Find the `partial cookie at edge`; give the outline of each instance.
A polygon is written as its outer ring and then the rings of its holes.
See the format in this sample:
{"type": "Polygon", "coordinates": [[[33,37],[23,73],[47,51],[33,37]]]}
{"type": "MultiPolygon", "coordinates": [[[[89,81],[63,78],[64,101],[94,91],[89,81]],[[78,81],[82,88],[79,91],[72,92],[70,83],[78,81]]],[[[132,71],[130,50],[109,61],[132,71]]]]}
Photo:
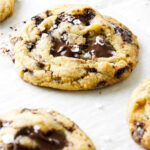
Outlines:
{"type": "Polygon", "coordinates": [[[139,144],[145,148],[150,149],[150,78],[145,80],[144,80],[134,91],[131,96],[128,104],[127,113],[127,119],[131,136],[135,142],[139,144]]]}
{"type": "Polygon", "coordinates": [[[81,131],[77,125],[64,116],[54,111],[49,111],[46,109],[17,109],[19,110],[10,111],[9,113],[3,114],[0,115],[0,148],[4,149],[5,150],[10,150],[14,149],[17,150],[21,149],[34,150],[50,150],[48,149],[55,150],[95,150],[93,143],[91,141],[83,131],[81,131]]]}

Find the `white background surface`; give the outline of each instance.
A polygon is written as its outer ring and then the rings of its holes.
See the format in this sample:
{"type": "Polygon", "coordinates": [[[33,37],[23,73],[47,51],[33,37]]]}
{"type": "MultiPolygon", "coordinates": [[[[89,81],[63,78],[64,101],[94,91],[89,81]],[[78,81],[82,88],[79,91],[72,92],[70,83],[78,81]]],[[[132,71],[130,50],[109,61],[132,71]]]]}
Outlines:
{"type": "Polygon", "coordinates": [[[129,77],[129,78],[122,82],[113,86],[100,90],[73,92],[62,91],[46,88],[36,87],[24,82],[17,76],[12,63],[8,57],[0,55],[0,112],[8,111],[8,110],[20,107],[45,107],[56,110],[64,114],[69,117],[79,125],[90,137],[94,143],[97,150],[142,150],[142,148],[137,145],[131,140],[126,122],[126,109],[129,97],[134,88],[138,85],[140,81],[150,76],[150,0],[79,0],[23,0],[21,1],[17,0],[15,6],[15,11],[13,16],[1,24],[0,25],[0,33],[3,32],[5,36],[0,36],[0,47],[3,47],[3,42],[7,41],[8,37],[7,35],[10,31],[9,27],[21,22],[25,20],[55,4],[66,3],[86,3],[91,5],[102,13],[114,17],[125,24],[127,26],[138,36],[140,47],[139,62],[135,69],[129,77]]]}

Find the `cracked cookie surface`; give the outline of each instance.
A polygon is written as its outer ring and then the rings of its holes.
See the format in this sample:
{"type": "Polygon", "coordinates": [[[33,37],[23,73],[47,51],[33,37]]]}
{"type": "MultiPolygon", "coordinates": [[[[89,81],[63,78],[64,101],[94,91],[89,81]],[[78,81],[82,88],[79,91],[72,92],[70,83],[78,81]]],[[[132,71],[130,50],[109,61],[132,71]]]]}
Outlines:
{"type": "Polygon", "coordinates": [[[15,33],[12,39],[16,71],[22,79],[32,84],[42,86],[66,90],[84,90],[102,88],[116,83],[128,77],[131,72],[134,68],[137,62],[137,58],[139,49],[136,36],[126,27],[111,17],[104,16],[89,6],[85,5],[61,5],[59,6],[55,6],[46,11],[31,18],[21,30],[15,33]]]}
{"type": "Polygon", "coordinates": [[[15,0],[0,0],[0,22],[1,22],[7,18],[8,17],[12,15],[13,14],[14,4],[15,0]]]}
{"type": "Polygon", "coordinates": [[[127,119],[129,126],[129,128],[131,136],[135,142],[148,149],[150,149],[150,78],[145,80],[144,80],[134,91],[129,101],[127,112],[127,119]]]}
{"type": "Polygon", "coordinates": [[[64,116],[54,111],[49,111],[45,109],[18,109],[5,114],[1,114],[0,117],[0,149],[7,150],[95,150],[94,146],[90,139],[81,131],[77,125],[64,116]]]}

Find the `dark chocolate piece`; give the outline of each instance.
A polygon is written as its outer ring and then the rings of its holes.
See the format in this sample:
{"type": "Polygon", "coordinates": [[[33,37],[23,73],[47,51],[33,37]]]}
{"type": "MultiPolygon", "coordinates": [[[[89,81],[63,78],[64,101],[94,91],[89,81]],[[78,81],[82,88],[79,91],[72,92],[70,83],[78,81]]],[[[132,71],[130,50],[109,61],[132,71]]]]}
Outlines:
{"type": "Polygon", "coordinates": [[[106,83],[106,81],[100,81],[97,85],[97,87],[102,86],[104,86],[106,83]]]}
{"type": "Polygon", "coordinates": [[[46,13],[47,17],[53,16],[52,15],[52,13],[51,12],[47,10],[46,13]]]}
{"type": "Polygon", "coordinates": [[[26,136],[30,138],[36,142],[38,146],[33,149],[35,150],[62,150],[67,144],[67,142],[65,134],[60,131],[57,131],[53,130],[46,133],[43,133],[43,132],[39,130],[35,130],[34,127],[26,127],[19,129],[15,137],[15,142],[11,144],[13,144],[15,148],[14,150],[18,150],[22,150],[22,148],[26,150],[32,150],[32,148],[31,148],[24,146],[17,142],[17,138],[19,138],[23,136],[26,136]],[[21,146],[21,149],[20,148],[21,146]]]}
{"type": "Polygon", "coordinates": [[[135,128],[132,132],[131,134],[133,138],[135,141],[135,142],[140,143],[141,140],[143,136],[145,131],[144,126],[145,128],[145,124],[140,122],[135,122],[135,128]]]}
{"type": "Polygon", "coordinates": [[[23,70],[24,73],[28,73],[27,72],[31,74],[33,74],[33,71],[32,71],[27,68],[23,70]]]}
{"type": "Polygon", "coordinates": [[[128,30],[127,29],[120,26],[116,24],[111,23],[113,26],[116,34],[122,35],[121,36],[124,42],[132,43],[132,33],[128,30]]]}
{"type": "Polygon", "coordinates": [[[46,66],[42,63],[38,62],[35,64],[40,68],[44,68],[46,66]]]}
{"type": "Polygon", "coordinates": [[[51,49],[50,54],[51,54],[55,57],[58,56],[62,56],[73,57],[78,58],[78,55],[75,54],[79,54],[77,52],[73,52],[72,49],[72,47],[68,45],[67,45],[63,42],[56,40],[55,40],[53,48],[51,49]]]}
{"type": "Polygon", "coordinates": [[[93,41],[89,43],[89,45],[87,51],[91,53],[90,54],[93,56],[100,57],[112,57],[114,55],[115,51],[114,47],[109,43],[111,42],[105,41],[102,39],[98,37],[96,38],[96,42],[94,41],[93,43],[93,41]]]}
{"type": "Polygon", "coordinates": [[[60,13],[56,19],[55,23],[50,30],[52,31],[58,28],[59,24],[62,22],[68,21],[69,22],[75,25],[79,25],[81,22],[85,25],[89,25],[91,20],[95,17],[95,14],[93,10],[92,9],[88,9],[88,8],[84,10],[83,13],[83,14],[74,15],[66,14],[63,12],[61,14],[60,13]]]}
{"type": "Polygon", "coordinates": [[[97,69],[93,68],[89,68],[89,72],[97,73],[97,69]]]}
{"type": "Polygon", "coordinates": [[[90,25],[90,21],[95,17],[95,14],[93,10],[92,9],[88,9],[88,8],[84,10],[83,14],[79,14],[71,16],[70,14],[68,18],[67,16],[68,22],[69,22],[75,25],[81,24],[79,23],[81,22],[85,25],[87,26],[90,25]]]}
{"type": "Polygon", "coordinates": [[[65,43],[55,39],[53,41],[54,45],[51,49],[50,54],[54,56],[55,57],[60,56],[64,56],[77,58],[90,59],[93,57],[91,56],[102,57],[110,57],[114,55],[115,54],[115,50],[113,46],[107,41],[97,36],[96,41],[90,41],[86,43],[88,44],[82,45],[77,45],[71,46],[65,43]]]}
{"type": "Polygon", "coordinates": [[[121,76],[124,72],[129,70],[130,69],[129,66],[126,66],[126,67],[119,69],[115,74],[115,78],[120,78],[121,76]]]}
{"type": "Polygon", "coordinates": [[[0,128],[4,127],[3,126],[3,122],[1,120],[0,122],[0,128]]]}
{"type": "Polygon", "coordinates": [[[35,16],[30,19],[33,21],[35,21],[37,27],[44,19],[39,16],[35,16]]]}

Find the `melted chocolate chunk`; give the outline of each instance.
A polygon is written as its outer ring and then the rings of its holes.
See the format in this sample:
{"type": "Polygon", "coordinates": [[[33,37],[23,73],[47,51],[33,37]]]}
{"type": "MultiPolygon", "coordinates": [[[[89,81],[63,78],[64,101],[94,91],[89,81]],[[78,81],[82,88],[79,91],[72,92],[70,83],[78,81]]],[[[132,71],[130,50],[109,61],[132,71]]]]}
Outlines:
{"type": "Polygon", "coordinates": [[[54,39],[53,41],[54,45],[49,53],[55,57],[60,56],[64,56],[77,58],[90,59],[93,57],[91,56],[100,57],[110,57],[114,55],[115,54],[115,50],[113,46],[107,41],[97,36],[96,41],[90,41],[86,43],[88,44],[82,45],[77,45],[71,46],[61,41],[54,39]]]}
{"type": "Polygon", "coordinates": [[[28,43],[27,41],[26,46],[30,51],[35,47],[35,43],[29,42],[28,43]]]}
{"type": "Polygon", "coordinates": [[[4,127],[3,126],[3,122],[1,120],[0,122],[0,128],[4,127]]]}
{"type": "Polygon", "coordinates": [[[28,73],[27,72],[31,74],[33,74],[33,71],[30,70],[26,68],[26,69],[23,70],[24,73],[28,73]]]}
{"type": "Polygon", "coordinates": [[[89,68],[89,72],[97,73],[97,70],[94,68],[89,68]]]}
{"type": "Polygon", "coordinates": [[[51,53],[54,57],[61,56],[73,57],[78,58],[79,54],[78,56],[78,52],[74,52],[72,51],[72,47],[68,45],[67,45],[63,42],[56,40],[55,39],[54,45],[50,52],[50,55],[51,53]]]}
{"type": "Polygon", "coordinates": [[[75,25],[81,24],[79,23],[81,22],[87,26],[90,25],[90,20],[92,20],[95,16],[95,12],[94,14],[93,10],[87,8],[87,9],[84,10],[83,14],[74,15],[70,17],[70,20],[68,20],[69,22],[75,25]]]}
{"type": "Polygon", "coordinates": [[[44,19],[39,16],[35,16],[30,19],[33,21],[35,21],[37,27],[44,19]]]}
{"type": "Polygon", "coordinates": [[[77,25],[81,24],[81,21],[85,26],[86,24],[86,26],[90,24],[90,22],[95,16],[95,14],[93,10],[92,9],[88,9],[88,8],[84,10],[83,14],[74,15],[66,14],[63,12],[61,14],[60,13],[56,19],[55,23],[51,29],[51,31],[52,31],[58,28],[59,24],[62,22],[67,21],[75,25],[77,25]]]}
{"type": "Polygon", "coordinates": [[[132,136],[134,140],[138,143],[140,143],[141,140],[143,136],[145,131],[144,126],[145,128],[145,124],[140,122],[135,122],[135,128],[132,132],[132,136]]]}
{"type": "Polygon", "coordinates": [[[128,30],[116,24],[111,23],[113,26],[116,34],[122,35],[121,36],[124,42],[132,43],[132,33],[128,30]]]}
{"type": "Polygon", "coordinates": [[[58,16],[56,19],[55,23],[57,26],[62,22],[64,17],[66,16],[64,15],[66,14],[62,13],[59,15],[58,16]]]}
{"type": "Polygon", "coordinates": [[[15,137],[15,142],[11,144],[16,148],[12,150],[32,150],[32,148],[31,148],[24,146],[17,142],[17,138],[19,137],[19,138],[23,136],[27,136],[28,137],[36,142],[38,146],[33,149],[33,150],[62,150],[67,144],[67,142],[65,134],[59,131],[57,131],[53,130],[46,133],[44,133],[39,130],[38,131],[36,130],[32,127],[26,127],[19,129],[15,137]]]}
{"type": "Polygon", "coordinates": [[[119,69],[115,74],[115,78],[120,78],[121,76],[124,72],[129,70],[130,69],[127,65],[126,67],[119,69]]]}
{"type": "Polygon", "coordinates": [[[52,13],[47,10],[46,13],[47,17],[53,16],[52,15],[52,13]]]}
{"type": "Polygon", "coordinates": [[[40,68],[44,68],[46,66],[42,63],[38,62],[35,64],[40,68]]]}
{"type": "Polygon", "coordinates": [[[100,81],[97,86],[97,87],[102,86],[104,86],[106,83],[106,81],[100,81]]]}
{"type": "Polygon", "coordinates": [[[100,57],[112,57],[114,55],[115,51],[114,47],[107,41],[105,41],[101,39],[96,38],[99,39],[95,41],[97,42],[93,42],[93,41],[89,43],[89,45],[87,51],[91,53],[90,54],[93,56],[100,57]]]}

